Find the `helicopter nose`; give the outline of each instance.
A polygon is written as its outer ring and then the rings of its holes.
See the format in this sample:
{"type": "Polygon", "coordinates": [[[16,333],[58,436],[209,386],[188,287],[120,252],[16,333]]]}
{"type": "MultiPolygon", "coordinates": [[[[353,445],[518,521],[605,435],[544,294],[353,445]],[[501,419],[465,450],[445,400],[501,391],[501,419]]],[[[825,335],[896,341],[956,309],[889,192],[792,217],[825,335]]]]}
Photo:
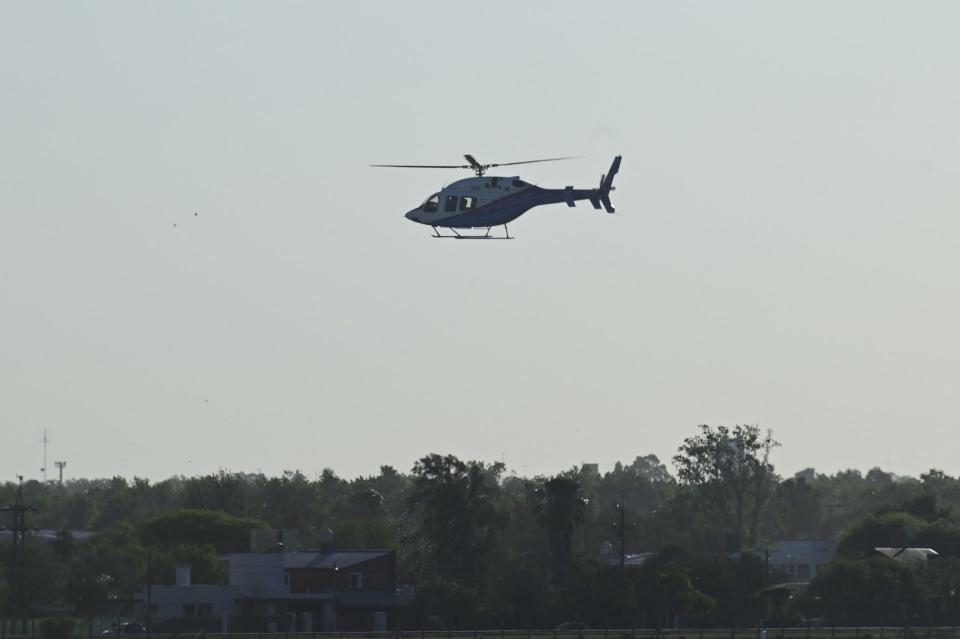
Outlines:
{"type": "Polygon", "coordinates": [[[411,210],[405,214],[405,217],[410,220],[416,222],[420,222],[417,218],[417,210],[411,210]]]}

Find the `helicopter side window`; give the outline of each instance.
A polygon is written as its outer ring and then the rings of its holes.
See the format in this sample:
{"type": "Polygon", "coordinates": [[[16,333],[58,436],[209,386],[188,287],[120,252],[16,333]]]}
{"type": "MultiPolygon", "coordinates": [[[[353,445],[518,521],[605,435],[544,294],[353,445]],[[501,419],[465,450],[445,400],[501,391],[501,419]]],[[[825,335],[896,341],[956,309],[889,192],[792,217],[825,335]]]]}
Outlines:
{"type": "Polygon", "coordinates": [[[428,198],[425,202],[423,206],[423,211],[428,213],[437,211],[439,204],[439,194],[435,194],[428,198]]]}
{"type": "Polygon", "coordinates": [[[494,188],[498,188],[499,178],[494,176],[491,180],[491,186],[494,188]]]}
{"type": "Polygon", "coordinates": [[[447,195],[445,202],[445,206],[444,208],[445,212],[454,212],[457,210],[457,206],[459,198],[455,195],[447,195]]]}
{"type": "Polygon", "coordinates": [[[460,211],[466,211],[470,210],[474,208],[476,202],[476,198],[468,196],[460,197],[460,211]]]}

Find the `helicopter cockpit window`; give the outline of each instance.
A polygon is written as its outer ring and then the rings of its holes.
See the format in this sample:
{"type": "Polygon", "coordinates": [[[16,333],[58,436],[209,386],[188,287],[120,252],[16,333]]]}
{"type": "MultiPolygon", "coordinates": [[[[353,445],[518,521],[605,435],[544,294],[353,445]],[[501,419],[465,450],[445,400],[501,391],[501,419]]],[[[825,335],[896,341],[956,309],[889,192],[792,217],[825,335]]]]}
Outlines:
{"type": "Polygon", "coordinates": [[[476,198],[468,196],[460,197],[460,211],[466,211],[470,210],[474,208],[476,203],[476,198]]]}
{"type": "Polygon", "coordinates": [[[455,212],[457,209],[458,200],[458,196],[454,195],[447,195],[445,202],[445,206],[444,208],[445,212],[455,212]]]}
{"type": "Polygon", "coordinates": [[[423,212],[436,212],[438,208],[439,202],[439,195],[438,193],[431,196],[424,202],[423,207],[423,212]]]}

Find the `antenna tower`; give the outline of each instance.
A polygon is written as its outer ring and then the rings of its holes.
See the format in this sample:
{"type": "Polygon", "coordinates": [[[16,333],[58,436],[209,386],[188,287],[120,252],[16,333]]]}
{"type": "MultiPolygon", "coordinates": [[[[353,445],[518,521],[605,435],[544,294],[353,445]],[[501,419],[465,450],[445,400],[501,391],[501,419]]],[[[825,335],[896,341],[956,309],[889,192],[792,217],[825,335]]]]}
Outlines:
{"type": "Polygon", "coordinates": [[[62,487],[63,481],[63,472],[64,468],[68,463],[65,461],[55,461],[54,463],[58,470],[59,474],[59,483],[62,487]]]}
{"type": "Polygon", "coordinates": [[[45,483],[47,480],[47,447],[49,441],[47,437],[47,432],[44,428],[43,433],[42,441],[43,451],[43,463],[41,468],[42,478],[45,483]]]}

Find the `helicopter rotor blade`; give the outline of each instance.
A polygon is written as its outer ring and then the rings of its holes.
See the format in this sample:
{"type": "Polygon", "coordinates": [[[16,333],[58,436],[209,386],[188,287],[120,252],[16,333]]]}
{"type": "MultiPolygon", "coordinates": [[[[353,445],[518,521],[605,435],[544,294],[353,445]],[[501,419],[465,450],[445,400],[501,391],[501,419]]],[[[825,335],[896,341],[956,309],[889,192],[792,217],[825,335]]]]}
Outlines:
{"type": "Polygon", "coordinates": [[[501,163],[481,164],[471,154],[465,154],[463,157],[470,163],[466,165],[423,165],[391,164],[371,164],[370,167],[407,168],[423,168],[446,169],[472,169],[477,176],[482,177],[488,169],[501,166],[510,166],[524,164],[564,160],[581,158],[585,156],[576,156],[560,157],[501,163]]]}
{"type": "Polygon", "coordinates": [[[446,168],[451,169],[455,168],[460,169],[466,169],[473,168],[469,165],[410,165],[388,164],[372,164],[368,166],[375,167],[400,168],[446,168]]]}
{"type": "Polygon", "coordinates": [[[583,158],[585,156],[569,156],[567,157],[561,157],[532,160],[502,163],[496,163],[488,165],[490,168],[502,166],[507,166],[523,164],[565,160],[583,158]]]}

